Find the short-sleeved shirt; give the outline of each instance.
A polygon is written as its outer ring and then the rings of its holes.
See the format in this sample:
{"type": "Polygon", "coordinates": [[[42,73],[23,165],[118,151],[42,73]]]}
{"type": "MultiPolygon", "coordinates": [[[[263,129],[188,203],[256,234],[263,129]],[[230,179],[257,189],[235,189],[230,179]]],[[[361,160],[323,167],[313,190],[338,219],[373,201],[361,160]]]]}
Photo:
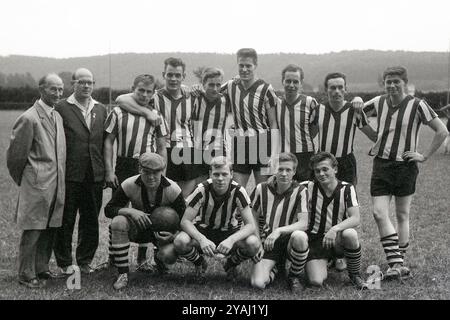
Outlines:
{"type": "Polygon", "coordinates": [[[108,133],[113,133],[117,141],[117,155],[122,157],[137,158],[142,154],[146,152],[157,152],[156,142],[156,138],[164,137],[169,133],[166,131],[167,125],[163,122],[165,121],[160,113],[159,116],[163,124],[155,126],[145,119],[145,117],[133,114],[124,110],[119,107],[115,107],[109,115],[105,124],[105,131],[108,133]]]}
{"type": "Polygon", "coordinates": [[[186,200],[187,206],[192,208],[198,213],[193,223],[203,228],[212,229],[222,231],[236,230],[241,227],[242,222],[241,211],[250,205],[250,200],[245,189],[234,181],[231,181],[228,191],[223,195],[219,196],[214,191],[211,178],[200,184],[186,200]]]}
{"type": "Polygon", "coordinates": [[[365,113],[361,111],[361,116],[358,117],[351,103],[347,102],[339,111],[334,111],[328,103],[322,104],[314,110],[312,123],[319,127],[318,136],[318,151],[325,151],[330,153],[337,157],[343,157],[353,152],[353,146],[356,127],[361,128],[369,124],[369,122],[365,113]]]}
{"type": "Polygon", "coordinates": [[[300,214],[308,212],[307,207],[307,190],[305,186],[293,181],[291,187],[281,194],[278,194],[276,190],[276,177],[271,177],[268,181],[258,184],[251,196],[252,207],[259,215],[259,220],[258,222],[261,239],[264,239],[277,228],[292,224],[300,220],[300,214]]]}
{"type": "Polygon", "coordinates": [[[299,95],[299,97],[290,105],[283,96],[283,99],[277,98],[277,107],[276,111],[278,127],[280,132],[281,144],[281,152],[301,153],[308,152],[314,152],[315,149],[313,140],[310,134],[310,126],[313,120],[313,110],[315,110],[319,104],[313,97],[303,95],[299,95]]]}
{"type": "Polygon", "coordinates": [[[340,223],[347,218],[347,209],[353,207],[359,206],[355,189],[352,184],[338,180],[338,183],[333,193],[328,197],[319,183],[310,181],[302,182],[302,185],[306,186],[308,191],[308,209],[309,213],[308,226],[308,233],[319,236],[326,234],[332,227],[340,223]]]}
{"type": "Polygon", "coordinates": [[[383,159],[387,159],[395,161],[404,161],[402,156],[405,151],[417,151],[420,125],[427,124],[438,116],[434,111],[424,100],[408,95],[404,99],[400,104],[394,107],[386,95],[381,95],[374,98],[366,103],[364,109],[367,114],[375,113],[377,117],[377,139],[369,154],[383,159]]]}

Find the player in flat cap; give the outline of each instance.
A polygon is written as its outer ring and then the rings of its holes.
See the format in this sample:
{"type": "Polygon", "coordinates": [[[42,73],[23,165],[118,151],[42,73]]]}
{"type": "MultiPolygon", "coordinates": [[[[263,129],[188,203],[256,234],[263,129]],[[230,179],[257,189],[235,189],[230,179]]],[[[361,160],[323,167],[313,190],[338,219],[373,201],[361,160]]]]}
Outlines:
{"type": "Polygon", "coordinates": [[[177,255],[172,244],[175,234],[168,232],[153,232],[151,225],[151,214],[156,208],[164,206],[173,208],[178,214],[180,219],[185,209],[185,202],[180,187],[173,181],[162,175],[166,165],[164,158],[157,154],[148,152],[141,155],[139,159],[139,175],[133,176],[125,180],[114,193],[111,199],[105,208],[105,216],[112,219],[111,224],[111,252],[113,261],[118,270],[119,275],[113,286],[117,290],[124,288],[128,285],[129,262],[128,257],[130,242],[143,243],[151,242],[159,248],[158,252],[155,256],[155,269],[162,274],[168,271],[166,264],[176,263],[177,255]],[[127,207],[131,201],[132,208],[127,207]]]}

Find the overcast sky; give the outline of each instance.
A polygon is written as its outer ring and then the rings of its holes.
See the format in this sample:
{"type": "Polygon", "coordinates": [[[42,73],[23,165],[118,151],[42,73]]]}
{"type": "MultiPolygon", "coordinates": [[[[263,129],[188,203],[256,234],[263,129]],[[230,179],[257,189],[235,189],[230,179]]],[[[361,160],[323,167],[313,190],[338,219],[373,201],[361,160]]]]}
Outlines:
{"type": "Polygon", "coordinates": [[[0,55],[19,54],[62,58],[128,52],[146,53],[155,52],[208,52],[235,53],[240,47],[253,47],[260,53],[288,52],[293,53],[324,53],[358,49],[429,51],[448,51],[450,39],[450,0],[375,0],[371,1],[343,0],[190,0],[123,0],[119,1],[77,0],[13,0],[2,2],[0,24],[0,55]]]}

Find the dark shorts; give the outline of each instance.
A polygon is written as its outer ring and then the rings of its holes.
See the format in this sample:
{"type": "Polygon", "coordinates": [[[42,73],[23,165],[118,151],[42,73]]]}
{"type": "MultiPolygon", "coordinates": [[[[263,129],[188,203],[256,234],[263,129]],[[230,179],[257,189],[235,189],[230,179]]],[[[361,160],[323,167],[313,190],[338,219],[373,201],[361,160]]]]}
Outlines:
{"type": "Polygon", "coordinates": [[[324,248],[322,243],[324,236],[308,235],[309,253],[307,259],[307,261],[319,259],[323,259],[327,260],[337,258],[342,258],[344,257],[341,238],[342,233],[340,232],[337,236],[336,242],[336,246],[330,249],[324,248]]]}
{"type": "Polygon", "coordinates": [[[267,259],[272,260],[279,262],[285,261],[287,257],[287,249],[291,234],[284,234],[286,235],[282,235],[275,241],[273,249],[270,251],[264,251],[263,259],[267,259]]]}
{"type": "Polygon", "coordinates": [[[372,197],[378,196],[393,195],[398,197],[402,197],[414,194],[415,190],[417,177],[419,172],[417,163],[413,162],[407,162],[388,160],[375,157],[373,163],[373,169],[371,178],[370,191],[372,197]]]}
{"type": "Polygon", "coordinates": [[[270,134],[262,134],[264,133],[251,137],[233,137],[231,147],[231,156],[233,163],[233,171],[245,174],[250,174],[254,171],[261,171],[262,168],[268,168],[271,152],[270,134]]]}
{"type": "Polygon", "coordinates": [[[310,160],[311,158],[314,154],[314,152],[305,152],[301,153],[296,153],[294,154],[298,160],[298,164],[297,168],[295,176],[294,174],[294,179],[300,182],[309,180],[313,180],[313,172],[310,167],[310,160]]]}
{"type": "Polygon", "coordinates": [[[356,186],[357,182],[357,168],[356,159],[353,153],[351,153],[347,155],[339,158],[337,158],[338,164],[338,171],[336,176],[339,180],[343,181],[348,182],[356,186]]]}
{"type": "Polygon", "coordinates": [[[195,152],[194,148],[167,148],[167,155],[168,159],[167,164],[166,177],[175,181],[187,181],[195,179],[201,175],[201,164],[195,164],[195,152]]]}
{"type": "Polygon", "coordinates": [[[130,177],[139,174],[139,159],[132,158],[126,157],[120,157],[118,156],[116,160],[115,173],[118,179],[120,184],[125,180],[130,177]]]}
{"type": "Polygon", "coordinates": [[[197,230],[216,245],[216,246],[233,234],[239,230],[239,229],[230,230],[226,231],[222,231],[208,228],[204,228],[196,225],[197,230]]]}
{"type": "Polygon", "coordinates": [[[450,118],[448,118],[447,121],[447,129],[450,133],[450,118]]]}

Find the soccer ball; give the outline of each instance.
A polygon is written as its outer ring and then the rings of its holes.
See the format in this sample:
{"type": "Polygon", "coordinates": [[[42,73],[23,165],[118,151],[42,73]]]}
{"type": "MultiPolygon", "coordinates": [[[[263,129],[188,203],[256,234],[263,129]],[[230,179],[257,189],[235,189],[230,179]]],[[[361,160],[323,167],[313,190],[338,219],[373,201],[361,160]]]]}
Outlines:
{"type": "Polygon", "coordinates": [[[162,206],[153,210],[149,217],[152,223],[152,230],[157,232],[162,231],[174,232],[179,229],[180,221],[179,217],[177,213],[173,208],[169,207],[162,206]]]}

